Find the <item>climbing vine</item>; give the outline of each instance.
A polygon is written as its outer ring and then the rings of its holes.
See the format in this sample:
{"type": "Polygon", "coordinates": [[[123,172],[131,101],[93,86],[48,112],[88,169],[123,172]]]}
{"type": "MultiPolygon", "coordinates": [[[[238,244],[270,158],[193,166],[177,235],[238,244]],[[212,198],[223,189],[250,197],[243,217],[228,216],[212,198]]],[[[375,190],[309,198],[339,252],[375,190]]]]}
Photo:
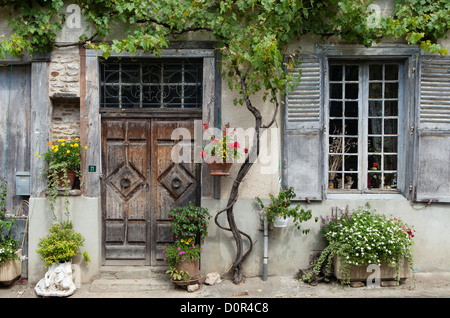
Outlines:
{"type": "MultiPolygon", "coordinates": [[[[316,35],[325,38],[335,36],[352,43],[370,46],[386,37],[404,38],[408,43],[420,45],[422,49],[431,53],[448,54],[447,49],[440,47],[439,40],[447,37],[449,29],[450,14],[447,0],[395,0],[393,16],[380,16],[377,22],[372,21],[374,11],[370,8],[371,0],[331,0],[327,1],[305,0],[80,0],[71,2],[80,6],[82,14],[89,27],[76,43],[64,45],[82,45],[100,51],[106,59],[112,52],[119,53],[125,51],[133,54],[139,49],[159,55],[171,42],[190,32],[200,32],[216,41],[216,48],[221,54],[223,76],[227,79],[229,88],[238,92],[240,97],[234,100],[235,104],[243,105],[253,116],[257,140],[250,152],[251,159],[259,155],[259,137],[263,129],[271,127],[274,123],[286,90],[292,89],[296,83],[291,72],[284,72],[288,68],[293,68],[298,61],[293,55],[285,58],[286,49],[293,40],[307,34],[316,35]],[[268,101],[274,106],[264,119],[260,107],[262,101],[268,101]],[[116,38],[111,32],[117,29],[121,30],[122,38],[116,38]],[[263,96],[259,101],[256,96],[263,96]]],[[[11,11],[11,17],[8,23],[12,30],[11,36],[2,38],[0,45],[0,58],[4,59],[8,55],[19,56],[26,52],[48,52],[58,45],[55,40],[65,20],[61,10],[64,4],[62,0],[0,0],[0,7],[11,11]]],[[[231,267],[234,282],[239,283],[244,279],[242,264],[251,251],[253,243],[251,237],[237,228],[233,208],[239,193],[239,186],[253,164],[247,159],[240,167],[230,191],[227,206],[216,214],[216,223],[221,229],[232,232],[236,245],[236,257],[231,267]],[[218,215],[226,212],[228,225],[218,223],[218,215]],[[246,249],[242,238],[249,240],[246,249]]]]}

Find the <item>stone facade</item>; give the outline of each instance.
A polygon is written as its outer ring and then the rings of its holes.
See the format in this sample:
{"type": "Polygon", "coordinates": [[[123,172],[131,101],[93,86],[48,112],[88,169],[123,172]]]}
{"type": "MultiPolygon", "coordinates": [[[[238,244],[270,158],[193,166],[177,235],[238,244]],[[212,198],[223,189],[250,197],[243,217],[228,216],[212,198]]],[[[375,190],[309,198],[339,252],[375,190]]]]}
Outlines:
{"type": "Polygon", "coordinates": [[[53,113],[52,117],[51,138],[53,140],[62,139],[66,138],[73,139],[80,136],[80,109],[79,102],[71,99],[67,100],[62,99],[58,99],[53,101],[53,113]]]}
{"type": "Polygon", "coordinates": [[[50,82],[49,89],[49,93],[50,97],[80,97],[80,59],[79,55],[73,54],[58,54],[51,57],[51,61],[49,78],[50,82]]]}

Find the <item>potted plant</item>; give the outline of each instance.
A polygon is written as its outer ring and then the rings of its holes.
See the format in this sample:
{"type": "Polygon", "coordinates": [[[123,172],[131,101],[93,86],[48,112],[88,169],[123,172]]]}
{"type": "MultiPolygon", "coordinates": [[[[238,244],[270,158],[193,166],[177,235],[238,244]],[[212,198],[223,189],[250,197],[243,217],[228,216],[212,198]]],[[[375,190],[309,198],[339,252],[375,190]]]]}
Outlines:
{"type": "MultiPolygon", "coordinates": [[[[294,223],[300,231],[300,223],[309,220],[312,216],[311,210],[306,210],[302,208],[300,204],[298,204],[292,208],[291,206],[291,202],[296,196],[294,188],[290,187],[291,188],[281,189],[277,196],[269,193],[270,204],[266,207],[258,196],[256,199],[264,213],[265,220],[268,222],[269,226],[278,227],[286,227],[289,219],[292,218],[294,223]]],[[[303,229],[302,232],[306,234],[310,229],[303,229]]]]}
{"type": "MultiPolygon", "coordinates": [[[[66,190],[66,195],[68,190],[72,189],[75,178],[81,176],[80,170],[81,154],[82,148],[78,137],[73,140],[59,139],[55,142],[49,141],[49,150],[43,154],[44,159],[48,164],[43,173],[47,175],[48,194],[50,198],[50,205],[53,211],[54,204],[59,190],[66,190]]],[[[86,145],[83,149],[87,149],[86,145]]]]}
{"type": "MultiPolygon", "coordinates": [[[[211,171],[209,175],[224,176],[228,176],[230,167],[231,167],[234,160],[240,158],[243,154],[249,151],[246,149],[242,149],[237,141],[234,141],[233,136],[235,132],[235,129],[230,129],[229,124],[226,124],[222,132],[221,136],[217,136],[210,134],[210,138],[211,142],[201,149],[200,155],[206,162],[211,171]]],[[[203,125],[206,131],[209,132],[208,126],[204,123],[203,125]]]]}
{"type": "Polygon", "coordinates": [[[166,212],[170,221],[171,230],[173,235],[174,243],[167,245],[163,252],[164,260],[169,267],[168,273],[174,282],[181,281],[187,282],[192,281],[198,281],[200,277],[199,272],[199,261],[202,250],[200,247],[207,235],[207,228],[209,223],[210,215],[207,209],[202,207],[196,206],[190,202],[188,206],[178,207],[166,212]]]}
{"type": "Polygon", "coordinates": [[[12,229],[15,223],[15,218],[6,216],[6,198],[7,190],[6,181],[1,178],[0,207],[0,282],[7,285],[11,284],[13,281],[21,275],[21,261],[23,260],[22,249],[19,248],[20,244],[13,233],[12,229]]]}
{"type": "MultiPolygon", "coordinates": [[[[381,274],[381,280],[397,280],[409,278],[413,270],[413,260],[412,251],[414,232],[413,228],[401,220],[397,218],[375,213],[368,203],[351,212],[348,208],[343,209],[333,208],[330,216],[320,217],[321,223],[320,232],[326,240],[327,245],[314,265],[312,273],[319,275],[322,269],[327,277],[332,273],[344,284],[348,284],[352,281],[365,281],[368,277],[367,266],[372,264],[380,266],[381,274]]],[[[307,281],[308,277],[303,278],[307,281]]]]}
{"type": "Polygon", "coordinates": [[[192,239],[180,239],[169,245],[163,250],[164,261],[169,265],[169,269],[167,272],[175,283],[179,282],[183,284],[183,282],[187,283],[198,280],[199,276],[199,261],[202,250],[199,245],[195,245],[192,239]]]}
{"type": "MultiPolygon", "coordinates": [[[[42,260],[45,262],[45,266],[48,270],[43,279],[35,286],[36,293],[41,296],[67,296],[72,294],[76,288],[72,280],[72,273],[71,266],[73,257],[81,254],[80,248],[84,245],[85,238],[73,229],[73,225],[71,221],[64,221],[59,223],[54,223],[51,227],[48,235],[40,239],[36,252],[40,255],[42,260]]],[[[83,261],[90,262],[88,253],[86,251],[82,253],[83,261]]]]}

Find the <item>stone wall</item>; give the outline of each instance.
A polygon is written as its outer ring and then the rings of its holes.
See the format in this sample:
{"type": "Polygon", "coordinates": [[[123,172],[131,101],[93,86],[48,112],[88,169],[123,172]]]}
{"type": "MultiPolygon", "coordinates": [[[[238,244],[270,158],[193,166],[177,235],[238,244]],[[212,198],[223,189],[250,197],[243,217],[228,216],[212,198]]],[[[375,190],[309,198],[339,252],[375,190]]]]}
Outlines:
{"type": "Polygon", "coordinates": [[[69,100],[59,99],[53,101],[53,113],[52,117],[51,138],[52,140],[65,139],[63,138],[73,139],[80,136],[80,108],[79,101],[70,99],[69,100]]]}
{"type": "Polygon", "coordinates": [[[57,54],[52,56],[50,68],[50,75],[49,97],[80,97],[80,59],[79,54],[57,54]]]}

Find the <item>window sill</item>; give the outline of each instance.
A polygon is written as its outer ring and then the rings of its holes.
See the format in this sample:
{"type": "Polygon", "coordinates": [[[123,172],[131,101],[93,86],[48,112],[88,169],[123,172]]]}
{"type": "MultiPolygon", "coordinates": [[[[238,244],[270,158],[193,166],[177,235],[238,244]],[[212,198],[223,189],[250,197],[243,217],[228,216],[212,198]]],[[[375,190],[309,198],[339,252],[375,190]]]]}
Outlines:
{"type": "Polygon", "coordinates": [[[366,194],[360,193],[328,193],[326,197],[327,197],[327,200],[388,200],[407,201],[407,199],[400,193],[369,193],[371,194],[364,193],[366,194]]]}

